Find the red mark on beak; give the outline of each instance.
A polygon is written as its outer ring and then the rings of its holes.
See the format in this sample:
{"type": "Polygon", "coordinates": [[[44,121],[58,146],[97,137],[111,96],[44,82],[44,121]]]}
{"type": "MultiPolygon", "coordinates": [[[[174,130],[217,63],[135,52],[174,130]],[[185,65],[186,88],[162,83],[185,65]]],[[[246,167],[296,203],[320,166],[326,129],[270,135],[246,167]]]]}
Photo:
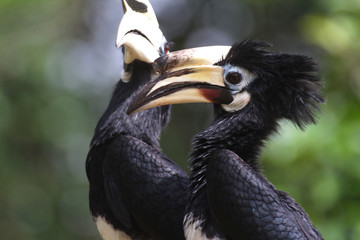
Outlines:
{"type": "Polygon", "coordinates": [[[228,104],[232,102],[233,100],[233,98],[231,94],[227,89],[221,88],[202,88],[204,89],[200,89],[200,91],[204,97],[210,101],[211,102],[219,104],[228,104]]]}

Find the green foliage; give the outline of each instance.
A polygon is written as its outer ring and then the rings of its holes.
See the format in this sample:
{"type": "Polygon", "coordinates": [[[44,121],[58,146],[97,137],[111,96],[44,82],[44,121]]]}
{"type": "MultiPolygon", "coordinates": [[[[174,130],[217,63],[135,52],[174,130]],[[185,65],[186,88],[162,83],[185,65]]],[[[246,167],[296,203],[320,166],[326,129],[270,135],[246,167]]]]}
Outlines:
{"type": "MultiPolygon", "coordinates": [[[[40,0],[0,0],[0,107],[1,111],[0,124],[0,231],[4,239],[99,239],[95,225],[90,216],[87,197],[88,185],[85,173],[85,159],[96,122],[106,106],[113,85],[120,75],[121,51],[114,48],[114,38],[121,15],[121,1],[59,0],[50,1],[40,0]]],[[[318,60],[321,73],[325,82],[324,94],[327,100],[316,126],[310,126],[303,133],[285,121],[279,134],[274,135],[263,153],[262,161],[265,176],[280,189],[287,191],[304,207],[326,239],[360,239],[360,103],[360,4],[359,0],[331,1],[316,0],[302,1],[259,0],[255,1],[227,0],[232,10],[216,1],[188,1],[188,8],[169,8],[159,12],[159,20],[165,33],[169,32],[169,40],[174,41],[177,48],[192,47],[188,40],[199,31],[216,28],[225,37],[216,44],[228,44],[248,37],[273,42],[275,49],[311,55],[318,60]],[[189,19],[175,30],[174,20],[180,21],[183,12],[165,14],[171,10],[184,9],[195,12],[185,15],[189,19]],[[230,11],[240,22],[208,17],[225,15],[230,11]],[[241,10],[241,16],[235,16],[241,10]]],[[[191,136],[205,127],[211,119],[211,108],[203,105],[175,106],[171,124],[163,135],[163,146],[166,153],[186,168],[191,136]]]]}

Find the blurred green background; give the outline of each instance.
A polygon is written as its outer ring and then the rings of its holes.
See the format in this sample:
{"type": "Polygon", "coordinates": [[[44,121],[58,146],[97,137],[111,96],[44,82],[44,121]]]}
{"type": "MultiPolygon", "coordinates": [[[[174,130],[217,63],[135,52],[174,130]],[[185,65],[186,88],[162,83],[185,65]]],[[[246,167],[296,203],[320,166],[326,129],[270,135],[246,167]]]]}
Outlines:
{"type": "MultiPolygon", "coordinates": [[[[122,15],[121,0],[0,0],[0,220],[0,239],[100,239],[88,209],[88,184],[85,172],[85,160],[95,125],[107,105],[114,85],[119,78],[122,64],[122,53],[114,47],[115,34],[122,15]]],[[[287,122],[283,123],[279,134],[274,135],[263,154],[262,161],[265,175],[280,189],[289,192],[306,210],[317,227],[327,240],[360,239],[360,0],[228,0],[222,1],[212,0],[152,0],[162,28],[169,41],[175,42],[172,50],[214,44],[228,44],[248,38],[253,38],[270,42],[276,50],[310,55],[318,60],[322,77],[326,83],[324,93],[327,99],[317,125],[309,127],[303,133],[287,122]]],[[[206,126],[211,120],[211,108],[208,104],[174,106],[171,124],[163,133],[162,145],[166,153],[185,167],[190,149],[191,137],[206,126]]]]}

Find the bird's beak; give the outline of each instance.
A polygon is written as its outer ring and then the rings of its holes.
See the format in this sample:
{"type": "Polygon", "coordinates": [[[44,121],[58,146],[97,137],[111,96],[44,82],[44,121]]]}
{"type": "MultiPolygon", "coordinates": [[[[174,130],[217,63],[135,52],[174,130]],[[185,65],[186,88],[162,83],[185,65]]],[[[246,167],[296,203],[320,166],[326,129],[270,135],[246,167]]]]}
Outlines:
{"type": "Polygon", "coordinates": [[[229,46],[212,46],[193,49],[189,49],[171,53],[163,56],[154,62],[154,70],[160,73],[159,77],[151,81],[146,85],[142,89],[130,106],[127,112],[130,114],[150,108],[164,105],[182,103],[205,102],[221,104],[230,104],[234,99],[231,90],[225,86],[223,78],[224,71],[222,67],[213,65],[226,56],[230,48],[229,46]]]}
{"type": "Polygon", "coordinates": [[[124,15],[120,23],[116,40],[116,47],[124,46],[124,61],[126,65],[137,59],[147,63],[151,63],[161,55],[160,49],[165,39],[161,30],[160,30],[158,22],[152,6],[148,0],[122,0],[124,15]]]}

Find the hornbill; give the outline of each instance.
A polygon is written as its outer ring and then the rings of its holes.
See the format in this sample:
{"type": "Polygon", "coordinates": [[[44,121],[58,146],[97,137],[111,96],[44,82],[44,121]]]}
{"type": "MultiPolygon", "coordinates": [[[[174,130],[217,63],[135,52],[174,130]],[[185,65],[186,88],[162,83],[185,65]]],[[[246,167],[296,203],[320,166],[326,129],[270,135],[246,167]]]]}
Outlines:
{"type": "Polygon", "coordinates": [[[184,239],[183,222],[185,207],[188,201],[188,177],[186,172],[160,151],[159,139],[162,128],[167,124],[171,108],[167,106],[152,109],[130,116],[126,115],[126,110],[141,86],[148,82],[154,74],[152,63],[155,59],[168,52],[168,44],[160,29],[154,12],[148,0],[122,0],[124,15],[119,27],[116,43],[117,47],[123,46],[124,58],[124,72],[113,93],[110,103],[97,124],[86,161],[86,170],[90,185],[89,199],[91,213],[104,240],[123,239],[184,239]]]}
{"type": "MultiPolygon", "coordinates": [[[[315,112],[319,110],[318,105],[323,99],[319,92],[321,81],[316,75],[317,71],[314,61],[309,57],[271,51],[266,43],[250,40],[234,44],[228,52],[224,52],[224,57],[212,65],[193,65],[192,58],[201,59],[203,55],[195,50],[188,50],[164,56],[155,61],[154,68],[161,73],[159,77],[145,86],[128,109],[129,113],[167,104],[198,102],[209,102],[214,104],[215,119],[207,129],[194,136],[190,164],[190,190],[191,194],[184,221],[185,236],[190,239],[322,239],[321,235],[313,225],[305,211],[287,193],[277,190],[261,173],[259,165],[259,157],[262,146],[272,133],[276,132],[281,119],[289,120],[302,129],[308,124],[316,122],[315,112]]],[[[207,52],[211,52],[211,46],[207,52]]]]}

